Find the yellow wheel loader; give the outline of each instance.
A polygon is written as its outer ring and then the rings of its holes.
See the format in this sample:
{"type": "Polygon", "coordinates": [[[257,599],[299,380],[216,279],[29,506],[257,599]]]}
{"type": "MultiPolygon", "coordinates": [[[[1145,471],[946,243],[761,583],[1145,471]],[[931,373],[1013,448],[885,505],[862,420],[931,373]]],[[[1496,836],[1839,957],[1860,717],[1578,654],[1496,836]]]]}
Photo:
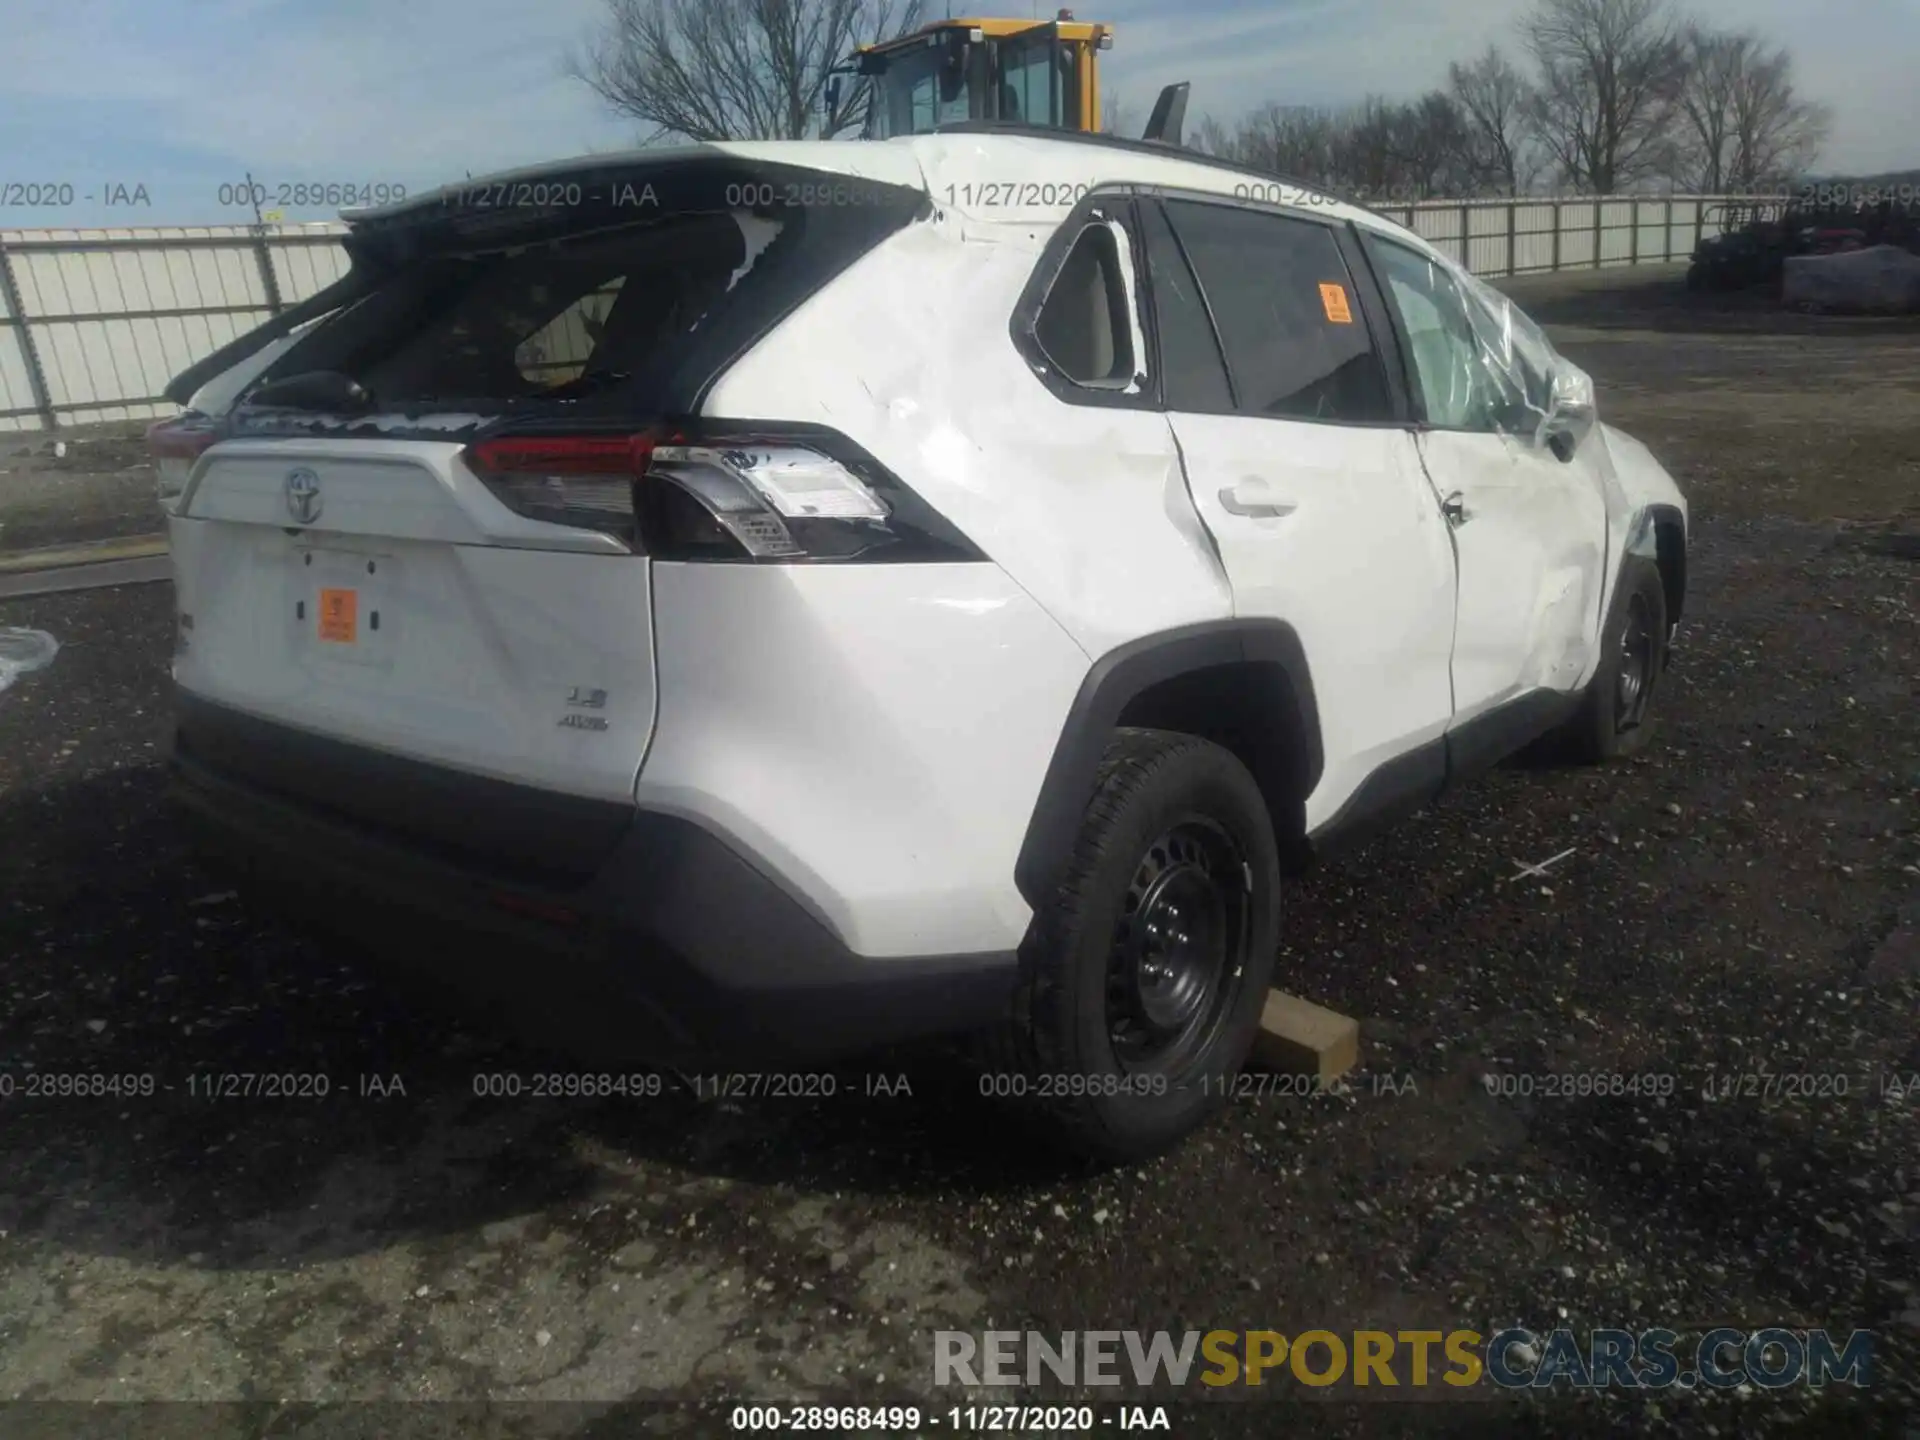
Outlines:
{"type": "MultiPolygon", "coordinates": [[[[1115,34],[1111,25],[1078,21],[1064,8],[1051,22],[1010,18],[957,18],[931,23],[909,34],[858,49],[829,77],[828,110],[837,108],[841,79],[850,74],[866,85],[867,108],[862,138],[877,139],[932,132],[945,126],[983,122],[1092,133],[1102,130],[1098,52],[1111,48],[1115,34]]],[[[1183,83],[1163,89],[1144,138],[1178,145],[1188,86],[1183,83]]]]}

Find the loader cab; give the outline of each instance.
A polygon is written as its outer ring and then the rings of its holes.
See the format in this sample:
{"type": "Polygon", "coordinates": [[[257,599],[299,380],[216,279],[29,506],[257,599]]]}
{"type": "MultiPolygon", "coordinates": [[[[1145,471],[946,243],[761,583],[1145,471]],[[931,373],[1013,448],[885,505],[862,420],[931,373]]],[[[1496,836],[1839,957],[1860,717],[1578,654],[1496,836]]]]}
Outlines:
{"type": "Polygon", "coordinates": [[[1112,27],[1076,21],[1065,10],[1051,23],[1012,19],[958,19],[934,23],[899,39],[860,49],[841,69],[857,75],[868,87],[863,138],[878,139],[928,133],[950,123],[987,121],[1086,132],[1100,130],[1098,51],[1112,47],[1112,27]]]}

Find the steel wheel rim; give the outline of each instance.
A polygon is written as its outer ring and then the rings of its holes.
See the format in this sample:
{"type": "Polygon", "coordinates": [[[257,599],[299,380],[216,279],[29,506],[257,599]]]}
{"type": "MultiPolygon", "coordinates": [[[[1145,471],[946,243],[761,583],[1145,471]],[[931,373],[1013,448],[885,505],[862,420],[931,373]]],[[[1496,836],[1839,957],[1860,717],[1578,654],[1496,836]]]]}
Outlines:
{"type": "Polygon", "coordinates": [[[1250,914],[1245,861],[1239,846],[1221,826],[1200,817],[1189,817],[1171,827],[1144,850],[1130,879],[1110,950],[1106,982],[1106,1023],[1116,1058],[1128,1071],[1174,1074],[1185,1070],[1206,1051],[1228,1013],[1244,966],[1250,914]]]}
{"type": "Polygon", "coordinates": [[[1631,597],[1621,635],[1615,699],[1615,727],[1617,731],[1629,730],[1643,724],[1657,673],[1658,648],[1650,607],[1643,596],[1636,594],[1631,597]]]}

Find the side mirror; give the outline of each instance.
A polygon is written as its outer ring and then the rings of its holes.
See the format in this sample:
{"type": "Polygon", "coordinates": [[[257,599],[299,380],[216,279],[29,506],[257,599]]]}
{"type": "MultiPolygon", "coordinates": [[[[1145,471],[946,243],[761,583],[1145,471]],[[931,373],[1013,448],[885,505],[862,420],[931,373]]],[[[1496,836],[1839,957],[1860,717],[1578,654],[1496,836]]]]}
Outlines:
{"type": "Polygon", "coordinates": [[[1548,412],[1541,428],[1541,442],[1563,461],[1570,461],[1577,449],[1596,423],[1597,407],[1592,380],[1585,372],[1563,360],[1556,367],[1551,379],[1548,412]]]}

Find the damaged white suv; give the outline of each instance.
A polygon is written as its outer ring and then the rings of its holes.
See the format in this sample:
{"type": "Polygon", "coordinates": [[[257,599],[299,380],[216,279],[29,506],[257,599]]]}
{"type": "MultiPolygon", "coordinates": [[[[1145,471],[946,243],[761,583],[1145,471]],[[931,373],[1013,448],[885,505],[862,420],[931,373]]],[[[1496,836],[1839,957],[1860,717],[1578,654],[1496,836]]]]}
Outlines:
{"type": "Polygon", "coordinates": [[[1685,585],[1686,504],[1647,450],[1595,420],[1591,386],[1520,313],[1412,234],[1358,206],[1149,143],[966,128],[877,144],[764,143],[602,156],[479,182],[353,218],[346,278],[176,380],[177,401],[215,381],[235,402],[156,437],[183,477],[170,521],[178,600],[176,791],[207,837],[295,909],[496,1006],[582,1055],[686,1069],[794,1066],[930,1035],[974,1035],[1014,1092],[1087,1152],[1132,1157],[1167,1147],[1207,1118],[1246,1056],[1275,964],[1282,874],[1553,730],[1594,759],[1641,745],[1685,585]]]}

